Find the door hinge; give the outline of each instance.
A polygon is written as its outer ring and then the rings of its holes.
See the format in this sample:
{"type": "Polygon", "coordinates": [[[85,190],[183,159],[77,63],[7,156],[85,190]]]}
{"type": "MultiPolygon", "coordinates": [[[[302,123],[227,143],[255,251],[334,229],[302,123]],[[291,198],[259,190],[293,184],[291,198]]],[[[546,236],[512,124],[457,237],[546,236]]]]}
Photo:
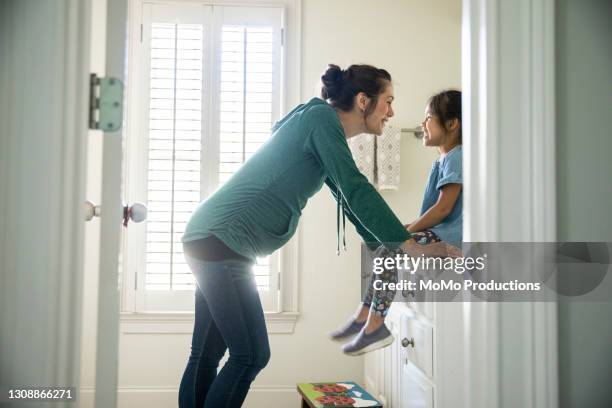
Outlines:
{"type": "Polygon", "coordinates": [[[277,290],[281,291],[281,276],[282,276],[279,272],[277,275],[277,290]]]}
{"type": "Polygon", "coordinates": [[[93,73],[90,76],[89,129],[99,129],[105,131],[116,131],[121,128],[123,119],[123,84],[118,78],[102,78],[93,73]]]}
{"type": "Polygon", "coordinates": [[[285,32],[284,28],[281,28],[280,33],[281,48],[283,45],[284,47],[285,39],[285,32]]]}
{"type": "Polygon", "coordinates": [[[142,44],[143,40],[143,24],[140,24],[140,41],[142,44]]]}
{"type": "Polygon", "coordinates": [[[135,283],[134,290],[137,291],[138,287],[137,282],[138,284],[138,271],[136,271],[135,276],[135,283]]]}

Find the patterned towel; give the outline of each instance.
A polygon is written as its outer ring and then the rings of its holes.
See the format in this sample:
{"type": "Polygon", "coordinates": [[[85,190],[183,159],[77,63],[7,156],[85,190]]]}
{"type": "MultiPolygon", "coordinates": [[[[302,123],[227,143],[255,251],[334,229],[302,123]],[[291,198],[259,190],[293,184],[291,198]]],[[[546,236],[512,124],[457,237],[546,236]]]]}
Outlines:
{"type": "Polygon", "coordinates": [[[348,139],[348,143],[357,166],[361,173],[365,175],[369,182],[372,184],[376,184],[375,171],[375,147],[375,135],[363,133],[348,139]]]}
{"type": "Polygon", "coordinates": [[[386,126],[382,135],[376,138],[376,177],[379,190],[387,189],[396,190],[399,188],[400,178],[400,139],[401,129],[393,126],[386,126]]]}
{"type": "Polygon", "coordinates": [[[369,182],[375,186],[378,190],[389,189],[396,190],[399,188],[400,176],[400,139],[401,129],[390,126],[386,126],[381,136],[363,133],[349,139],[348,143],[357,166],[361,173],[365,175],[369,182]]]}

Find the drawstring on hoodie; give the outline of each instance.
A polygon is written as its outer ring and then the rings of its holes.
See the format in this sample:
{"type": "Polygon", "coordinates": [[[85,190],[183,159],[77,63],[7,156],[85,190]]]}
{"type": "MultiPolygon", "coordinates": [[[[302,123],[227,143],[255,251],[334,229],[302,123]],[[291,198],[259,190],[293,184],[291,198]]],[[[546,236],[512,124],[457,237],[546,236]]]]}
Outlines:
{"type": "Polygon", "coordinates": [[[340,190],[339,186],[336,186],[337,208],[337,255],[341,254],[340,253],[340,213],[342,213],[342,236],[343,248],[345,252],[346,250],[345,227],[345,216],[344,201],[342,196],[340,190]]]}
{"type": "Polygon", "coordinates": [[[345,221],[346,219],[344,205],[344,201],[342,201],[342,228],[343,246],[343,250],[346,251],[347,249],[346,245],[345,232],[345,221]]]}

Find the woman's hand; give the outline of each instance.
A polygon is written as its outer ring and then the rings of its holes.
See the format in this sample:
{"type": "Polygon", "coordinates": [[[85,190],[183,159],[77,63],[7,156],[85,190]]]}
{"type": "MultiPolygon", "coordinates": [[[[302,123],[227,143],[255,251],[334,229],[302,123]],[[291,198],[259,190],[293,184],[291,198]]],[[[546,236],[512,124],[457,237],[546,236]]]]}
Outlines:
{"type": "Polygon", "coordinates": [[[442,241],[429,244],[419,244],[412,238],[401,244],[400,249],[412,257],[419,257],[423,255],[427,257],[451,257],[455,258],[463,256],[462,255],[461,249],[442,241]]]}

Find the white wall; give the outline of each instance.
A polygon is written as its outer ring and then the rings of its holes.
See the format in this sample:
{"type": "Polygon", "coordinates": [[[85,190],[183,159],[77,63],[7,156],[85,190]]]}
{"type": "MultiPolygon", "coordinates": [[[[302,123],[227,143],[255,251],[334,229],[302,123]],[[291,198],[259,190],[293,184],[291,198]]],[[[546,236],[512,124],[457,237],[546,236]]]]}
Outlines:
{"type": "MultiPolygon", "coordinates": [[[[302,100],[308,100],[328,62],[346,66],[351,63],[370,63],[387,69],[394,78],[396,99],[394,121],[397,126],[412,127],[421,122],[427,96],[443,88],[460,86],[460,24],[461,2],[457,0],[418,1],[414,0],[333,0],[302,0],[302,22],[301,89],[302,100]]],[[[299,382],[351,379],[363,383],[363,358],[346,357],[339,351],[339,345],[328,340],[326,334],[345,320],[356,307],[359,297],[359,261],[360,241],[352,226],[347,228],[348,252],[336,257],[336,207],[329,192],[325,188],[308,203],[301,220],[300,283],[300,316],[293,334],[270,335],[272,355],[269,365],[257,378],[247,399],[246,407],[297,406],[298,400],[295,384],[299,382]]],[[[191,336],[186,334],[122,334],[120,340],[119,404],[122,408],[146,404],[150,407],[176,406],[177,389],[188,356],[191,336]]],[[[400,190],[383,194],[402,221],[409,222],[417,215],[426,178],[435,155],[433,149],[426,149],[411,135],[404,135],[402,142],[402,169],[400,190]]],[[[83,377],[83,386],[93,385],[93,377],[89,374],[83,377]]]]}
{"type": "MultiPolygon", "coordinates": [[[[344,68],[351,63],[367,63],[387,69],[393,77],[396,100],[394,104],[395,116],[392,121],[400,127],[412,127],[420,124],[423,118],[427,98],[433,93],[447,87],[459,88],[461,84],[460,67],[460,44],[461,0],[436,0],[427,2],[415,0],[336,0],[332,2],[319,0],[303,0],[302,39],[302,100],[314,95],[314,89],[327,63],[335,63],[344,68]]],[[[411,221],[420,208],[423,189],[432,161],[436,156],[434,149],[425,149],[417,139],[405,134],[402,143],[402,169],[400,190],[396,192],[385,192],[385,197],[402,220],[411,221]]],[[[326,210],[315,210],[316,215],[320,211],[333,211],[325,204],[326,210]]],[[[307,211],[314,211],[312,203],[307,211]]]]}

